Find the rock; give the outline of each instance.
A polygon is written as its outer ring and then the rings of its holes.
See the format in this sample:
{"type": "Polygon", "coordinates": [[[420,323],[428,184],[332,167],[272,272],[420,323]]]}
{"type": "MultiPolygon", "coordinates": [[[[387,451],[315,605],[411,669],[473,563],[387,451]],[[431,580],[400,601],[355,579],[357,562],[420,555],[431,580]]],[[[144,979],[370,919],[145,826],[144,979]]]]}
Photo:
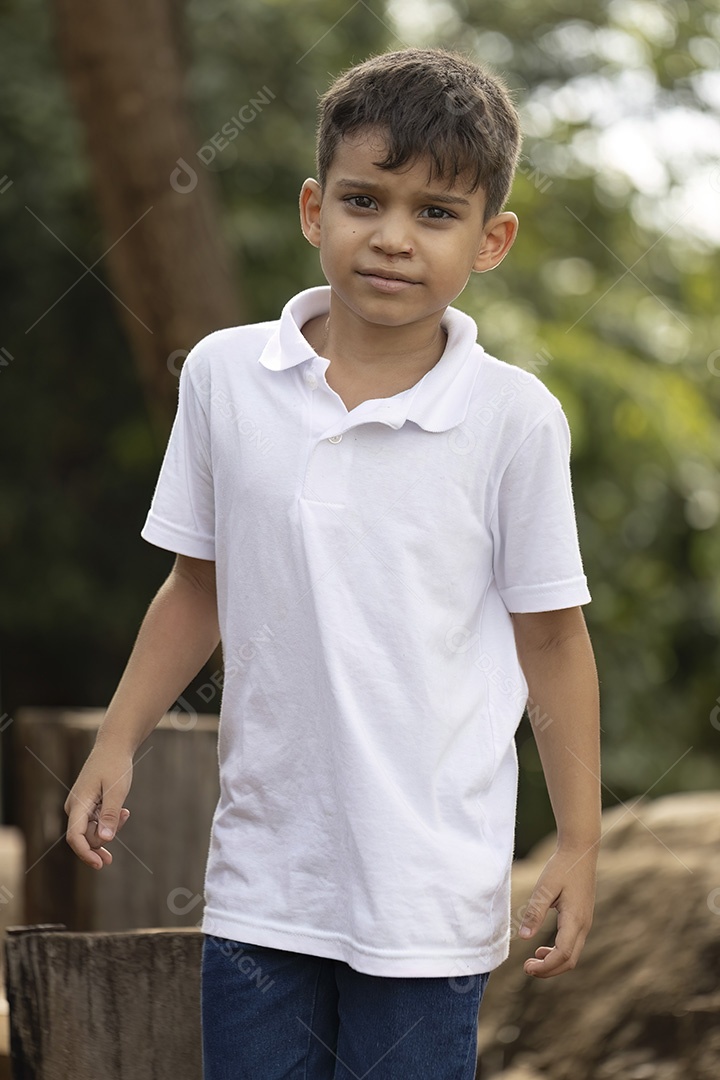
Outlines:
{"type": "Polygon", "coordinates": [[[720,1073],[720,794],[708,792],[673,796],[617,807],[604,813],[595,921],[576,971],[545,981],[525,976],[522,963],[540,945],[554,943],[554,913],[530,945],[517,937],[523,907],[555,843],[551,836],[515,865],[513,880],[513,937],[509,959],[491,975],[480,1013],[478,1077],[522,1077],[511,1070],[518,1066],[552,1080],[717,1080],[720,1073]]]}

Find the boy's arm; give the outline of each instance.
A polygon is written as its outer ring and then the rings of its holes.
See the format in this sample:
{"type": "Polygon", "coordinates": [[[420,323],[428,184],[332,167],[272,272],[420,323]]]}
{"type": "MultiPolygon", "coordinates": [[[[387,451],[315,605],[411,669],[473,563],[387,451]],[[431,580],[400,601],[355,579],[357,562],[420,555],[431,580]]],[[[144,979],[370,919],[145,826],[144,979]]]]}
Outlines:
{"type": "Polygon", "coordinates": [[[538,880],[524,916],[520,937],[531,937],[541,925],[550,907],[558,909],[557,933],[553,949],[542,947],[525,964],[526,974],[546,978],[574,969],[591,925],[595,892],[596,866],[601,828],[599,720],[599,691],[594,656],[581,607],[512,615],[518,655],[528,684],[529,699],[544,721],[532,725],[557,826],[557,847],[538,880]]]}
{"type": "Polygon", "coordinates": [[[143,621],[127,665],[98,732],[94,747],[67,799],[64,808],[69,818],[66,841],[84,862],[98,869],[112,861],[112,856],[100,844],[110,840],[124,823],[129,813],[122,805],[132,780],[132,759],[138,748],[213,653],[220,640],[218,620],[214,562],[178,555],[171,572],[153,600],[143,621]]]}

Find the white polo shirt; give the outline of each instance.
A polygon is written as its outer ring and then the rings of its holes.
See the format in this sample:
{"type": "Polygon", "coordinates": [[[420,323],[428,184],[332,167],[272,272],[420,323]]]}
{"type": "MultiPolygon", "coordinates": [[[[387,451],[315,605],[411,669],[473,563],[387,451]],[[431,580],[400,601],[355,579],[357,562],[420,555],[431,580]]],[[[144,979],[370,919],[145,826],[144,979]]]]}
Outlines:
{"type": "Polygon", "coordinates": [[[181,371],[178,411],[142,537],[156,545],[187,556],[216,560],[219,610],[225,665],[219,740],[221,795],[214,815],[205,883],[204,933],[344,961],[359,971],[381,976],[456,976],[486,972],[506,958],[509,941],[509,876],[513,852],[517,775],[514,735],[528,697],[508,614],[584,605],[590,598],[579,553],[569,470],[569,430],[559,402],[534,375],[487,355],[476,342],[476,325],[468,315],[449,307],[442,321],[449,338],[441,359],[412,389],[348,409],[324,379],[330,362],[313,351],[300,332],[306,321],[330,309],[328,286],[303,291],[286,305],[279,321],[222,329],[198,342],[181,371]]]}

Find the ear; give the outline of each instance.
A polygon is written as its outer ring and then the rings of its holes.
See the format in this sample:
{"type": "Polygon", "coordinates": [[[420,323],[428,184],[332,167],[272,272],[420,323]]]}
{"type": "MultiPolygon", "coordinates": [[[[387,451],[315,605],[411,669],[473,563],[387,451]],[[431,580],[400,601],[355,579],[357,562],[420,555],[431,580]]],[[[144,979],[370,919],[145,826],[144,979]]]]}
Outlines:
{"type": "Polygon", "coordinates": [[[503,259],[514,242],[517,234],[519,222],[517,216],[511,212],[504,212],[489,219],[484,227],[482,243],[472,269],[477,272],[483,272],[495,268],[503,259]]]}
{"type": "Polygon", "coordinates": [[[315,247],[320,247],[320,215],[323,194],[320,186],[316,180],[310,178],[305,180],[302,187],[299,200],[300,215],[302,232],[308,241],[315,247]]]}

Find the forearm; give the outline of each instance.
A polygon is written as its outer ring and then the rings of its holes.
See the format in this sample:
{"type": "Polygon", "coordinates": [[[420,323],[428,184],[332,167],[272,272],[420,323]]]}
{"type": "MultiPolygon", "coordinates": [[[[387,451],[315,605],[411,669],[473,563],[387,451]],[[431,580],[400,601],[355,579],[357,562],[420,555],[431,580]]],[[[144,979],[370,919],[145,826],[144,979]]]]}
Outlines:
{"type": "Polygon", "coordinates": [[[524,913],[519,935],[528,939],[537,932],[551,906],[557,910],[557,931],[554,947],[540,946],[524,965],[527,974],[544,979],[558,975],[575,967],[592,923],[601,817],[598,679],[590,641],[581,607],[530,613],[515,613],[512,617],[518,656],[527,680],[532,709],[531,720],[556,821],[558,836],[556,849],[542,870],[524,913]],[[533,722],[536,708],[541,719],[533,722]]]}
{"type": "Polygon", "coordinates": [[[558,845],[584,851],[597,844],[600,834],[601,795],[600,788],[599,702],[598,680],[591,643],[583,622],[572,635],[554,642],[545,642],[542,647],[519,647],[520,660],[528,683],[529,697],[543,720],[532,725],[558,830],[558,845]]]}
{"type": "Polygon", "coordinates": [[[97,743],[111,743],[133,754],[216,649],[220,639],[218,624],[216,596],[174,569],[153,600],[143,621],[126,667],[97,735],[97,743]]]}

